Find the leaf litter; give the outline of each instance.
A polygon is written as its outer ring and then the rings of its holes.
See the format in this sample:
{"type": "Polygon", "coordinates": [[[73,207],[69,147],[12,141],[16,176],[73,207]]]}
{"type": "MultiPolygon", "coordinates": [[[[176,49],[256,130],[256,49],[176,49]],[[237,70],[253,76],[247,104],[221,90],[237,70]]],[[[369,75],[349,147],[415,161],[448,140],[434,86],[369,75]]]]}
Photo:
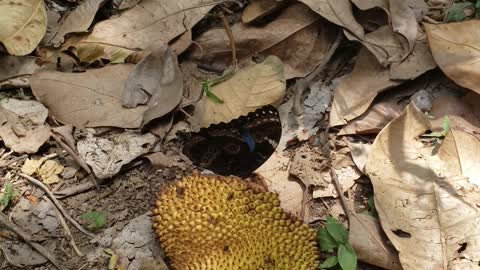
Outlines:
{"type": "MultiPolygon", "coordinates": [[[[370,265],[390,269],[458,269],[478,266],[475,223],[478,203],[478,161],[479,115],[475,109],[479,103],[475,60],[477,3],[454,1],[450,6],[444,1],[263,1],[111,1],[26,1],[14,0],[4,5],[8,20],[0,37],[3,48],[0,59],[0,105],[0,198],[10,198],[0,210],[0,247],[6,265],[21,266],[34,265],[53,270],[61,264],[67,269],[95,269],[107,266],[118,269],[168,269],[168,263],[151,228],[150,207],[156,196],[170,182],[203,169],[181,153],[188,133],[217,124],[224,125],[267,104],[277,108],[282,126],[281,140],[270,142],[275,150],[249,179],[262,182],[262,187],[279,194],[281,208],[319,230],[320,267],[373,269],[370,265]]],[[[254,137],[241,128],[235,140],[255,152],[265,138],[254,137]]],[[[233,136],[231,129],[224,129],[222,134],[212,133],[211,143],[231,152],[229,145],[219,141],[222,136],[233,136]]],[[[204,154],[205,161],[216,160],[210,147],[204,154]]]]}

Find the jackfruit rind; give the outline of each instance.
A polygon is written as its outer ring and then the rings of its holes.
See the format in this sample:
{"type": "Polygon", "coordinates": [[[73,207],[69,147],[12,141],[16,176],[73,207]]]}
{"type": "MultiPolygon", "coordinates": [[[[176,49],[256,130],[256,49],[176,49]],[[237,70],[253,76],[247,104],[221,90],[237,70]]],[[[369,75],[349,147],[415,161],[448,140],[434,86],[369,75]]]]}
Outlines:
{"type": "Polygon", "coordinates": [[[250,188],[248,184],[239,178],[218,176],[189,176],[169,186],[159,195],[154,208],[153,227],[160,239],[161,245],[169,258],[173,269],[180,270],[257,270],[261,269],[284,270],[303,270],[318,269],[318,254],[315,230],[286,214],[280,206],[280,202],[276,193],[264,192],[250,188]]]}

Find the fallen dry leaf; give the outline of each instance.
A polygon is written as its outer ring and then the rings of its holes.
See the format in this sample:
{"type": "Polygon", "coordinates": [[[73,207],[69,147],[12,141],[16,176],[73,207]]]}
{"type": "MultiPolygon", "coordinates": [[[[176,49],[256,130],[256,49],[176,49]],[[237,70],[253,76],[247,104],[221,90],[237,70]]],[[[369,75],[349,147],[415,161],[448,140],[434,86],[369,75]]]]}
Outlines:
{"type": "Polygon", "coordinates": [[[478,61],[480,57],[480,49],[479,51],[480,37],[479,33],[480,25],[480,21],[476,20],[469,20],[464,22],[434,25],[432,24],[425,24],[425,28],[432,53],[435,60],[438,65],[447,76],[458,84],[474,91],[480,94],[480,61],[478,61]]]}
{"type": "Polygon", "coordinates": [[[398,33],[401,38],[399,39],[402,45],[404,52],[402,59],[404,59],[412,52],[414,48],[417,35],[417,22],[414,10],[409,6],[409,1],[398,1],[392,0],[389,2],[390,6],[390,15],[391,19],[392,27],[395,33],[398,33]]]}
{"type": "Polygon", "coordinates": [[[330,126],[342,125],[364,113],[377,95],[379,93],[393,86],[400,84],[399,81],[390,80],[388,69],[383,67],[367,49],[363,48],[360,51],[353,70],[348,77],[341,81],[335,90],[334,97],[330,114],[330,126]]]}
{"type": "Polygon", "coordinates": [[[350,216],[349,241],[355,250],[358,258],[358,260],[387,269],[396,270],[401,270],[402,268],[400,264],[396,250],[387,242],[386,237],[381,228],[379,220],[371,216],[357,213],[350,216]]]}
{"type": "Polygon", "coordinates": [[[90,69],[83,73],[65,73],[54,71],[41,71],[33,74],[31,80],[32,90],[36,98],[48,108],[50,112],[58,121],[78,127],[87,127],[110,126],[128,128],[137,128],[141,126],[143,113],[148,107],[124,108],[122,105],[121,98],[124,86],[129,73],[133,70],[134,65],[113,65],[98,69],[90,69]]]}
{"type": "Polygon", "coordinates": [[[47,24],[47,18],[44,0],[11,0],[9,1],[2,1],[0,4],[0,24],[2,27],[2,31],[0,31],[0,41],[5,47],[9,54],[16,55],[26,55],[30,53],[35,49],[42,39],[46,32],[47,24]]]}
{"type": "Polygon", "coordinates": [[[73,10],[59,26],[56,33],[50,42],[54,44],[57,48],[64,40],[64,35],[71,33],[86,32],[92,23],[96,13],[100,7],[106,0],[85,0],[73,10]]]}
{"type": "Polygon", "coordinates": [[[0,106],[9,111],[14,113],[19,116],[26,119],[30,120],[33,124],[40,125],[44,124],[48,116],[48,111],[46,107],[42,104],[37,101],[33,100],[21,100],[13,98],[4,99],[0,100],[0,106]]]}
{"type": "MultiPolygon", "coordinates": [[[[322,19],[305,5],[301,4],[296,4],[285,9],[271,22],[263,26],[246,25],[242,23],[235,24],[231,28],[236,44],[237,58],[240,62],[249,60],[251,56],[256,54],[264,56],[275,55],[282,59],[285,69],[285,78],[303,77],[309,74],[325,57],[336,38],[339,29],[325,20],[322,19]]],[[[224,29],[219,28],[208,31],[195,40],[199,46],[193,48],[192,57],[201,61],[204,65],[211,66],[218,70],[223,70],[231,65],[231,50],[228,36],[224,29]]]]}
{"type": "Polygon", "coordinates": [[[365,173],[365,168],[368,158],[368,156],[370,152],[372,147],[371,144],[358,142],[359,143],[349,142],[348,141],[348,146],[350,149],[352,158],[354,162],[358,169],[364,173],[365,173]]]}
{"type": "Polygon", "coordinates": [[[426,41],[425,40],[421,41],[417,40],[414,47],[413,52],[408,55],[406,59],[401,62],[395,62],[391,64],[390,69],[390,79],[395,80],[408,80],[413,79],[419,76],[429,70],[433,69],[437,67],[437,65],[434,60],[431,52],[426,41]]]}
{"type": "Polygon", "coordinates": [[[275,192],[279,194],[280,203],[282,208],[288,212],[298,217],[302,213],[303,205],[303,196],[304,190],[301,183],[297,182],[296,180],[289,176],[290,158],[281,151],[277,151],[261,166],[255,172],[264,178],[266,184],[270,192],[275,192]]]}
{"type": "Polygon", "coordinates": [[[122,104],[128,108],[133,108],[143,104],[148,108],[143,114],[142,127],[152,120],[163,116],[173,110],[181,102],[183,91],[183,81],[182,74],[178,65],[177,56],[167,45],[163,45],[152,50],[152,52],[140,61],[131,72],[126,82],[122,97],[122,104]]]}
{"type": "Polygon", "coordinates": [[[443,141],[448,145],[456,148],[457,153],[446,150],[451,156],[443,161],[436,155],[432,155],[433,146],[422,144],[417,138],[431,127],[427,117],[413,105],[409,105],[401,116],[390,123],[380,132],[375,141],[367,163],[366,170],[373,184],[375,193],[375,203],[384,231],[398,251],[403,269],[424,269],[473,269],[477,267],[480,256],[478,252],[479,228],[475,225],[480,216],[480,211],[477,206],[480,201],[478,186],[469,181],[467,172],[461,170],[465,175],[459,174],[459,169],[453,170],[451,165],[454,156],[464,164],[474,164],[478,168],[477,154],[473,155],[468,149],[477,151],[480,146],[478,139],[473,140],[455,136],[453,141],[443,141]]]}
{"type": "Polygon", "coordinates": [[[364,34],[364,30],[362,26],[358,23],[353,15],[352,10],[352,6],[349,0],[300,0],[307,5],[313,10],[329,21],[340,26],[344,28],[360,39],[363,39],[364,34]]]}
{"type": "Polygon", "coordinates": [[[144,49],[153,44],[167,43],[179,35],[189,30],[219,1],[210,1],[196,0],[192,1],[184,0],[171,1],[157,0],[143,0],[132,8],[118,15],[97,23],[94,27],[91,34],[83,42],[92,42],[122,47],[130,49],[144,49]]]}
{"type": "Polygon", "coordinates": [[[36,58],[30,57],[22,57],[5,55],[0,57],[0,63],[2,63],[0,66],[0,82],[10,79],[20,77],[29,77],[33,72],[39,68],[39,65],[36,64],[36,58]]]}
{"type": "Polygon", "coordinates": [[[44,183],[48,184],[52,184],[57,183],[62,179],[58,176],[64,171],[64,166],[58,163],[57,161],[53,160],[47,160],[38,168],[37,173],[44,183]]]}
{"type": "Polygon", "coordinates": [[[45,160],[45,158],[42,158],[37,160],[33,159],[26,159],[24,163],[21,168],[21,172],[31,176],[31,175],[35,174],[37,170],[38,170],[45,160]]]}
{"type": "Polygon", "coordinates": [[[248,23],[254,22],[276,11],[280,8],[284,6],[286,1],[268,0],[257,0],[251,2],[244,10],[242,14],[242,22],[247,24],[248,23]]]}
{"type": "Polygon", "coordinates": [[[211,91],[217,96],[225,102],[222,104],[216,103],[204,95],[196,105],[193,117],[189,120],[196,130],[202,127],[206,127],[212,124],[223,122],[228,122],[232,120],[255,110],[266,105],[273,104],[278,104],[282,99],[285,93],[286,82],[283,76],[283,65],[280,59],[275,56],[269,56],[261,63],[248,66],[235,72],[233,76],[227,80],[219,84],[212,87],[211,91]]]}
{"type": "Polygon", "coordinates": [[[102,179],[111,177],[118,173],[123,165],[127,164],[139,156],[147,153],[151,150],[158,139],[152,133],[139,134],[138,132],[126,131],[121,133],[109,134],[102,136],[95,135],[94,129],[87,129],[86,137],[77,142],[77,148],[79,153],[82,158],[92,169],[96,177],[102,179]]]}

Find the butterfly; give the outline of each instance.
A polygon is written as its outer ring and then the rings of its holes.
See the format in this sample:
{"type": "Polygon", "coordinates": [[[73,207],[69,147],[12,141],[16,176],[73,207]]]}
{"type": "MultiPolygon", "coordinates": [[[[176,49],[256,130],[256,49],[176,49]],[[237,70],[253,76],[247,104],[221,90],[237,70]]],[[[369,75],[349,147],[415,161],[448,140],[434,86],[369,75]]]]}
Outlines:
{"type": "Polygon", "coordinates": [[[274,152],[280,140],[282,128],[278,112],[275,107],[268,105],[246,115],[233,120],[227,123],[214,124],[195,133],[191,133],[188,137],[183,148],[183,153],[192,160],[195,165],[209,170],[220,175],[233,175],[243,177],[248,176],[265,162],[274,152]]]}

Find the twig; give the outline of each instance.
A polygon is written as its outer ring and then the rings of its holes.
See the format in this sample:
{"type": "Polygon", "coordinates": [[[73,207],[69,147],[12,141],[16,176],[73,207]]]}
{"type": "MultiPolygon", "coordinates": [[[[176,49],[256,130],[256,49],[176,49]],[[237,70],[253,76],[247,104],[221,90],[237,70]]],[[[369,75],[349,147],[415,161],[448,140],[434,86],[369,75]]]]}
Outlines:
{"type": "Polygon", "coordinates": [[[79,157],[75,152],[75,150],[70,147],[65,143],[55,134],[52,131],[51,136],[63,149],[67,151],[67,152],[77,163],[80,166],[89,174],[91,173],[91,171],[87,164],[84,161],[84,160],[79,157]]]}
{"type": "MultiPolygon", "coordinates": [[[[76,254],[81,257],[85,255],[79,250],[79,249],[77,246],[72,234],[64,218],[60,212],[56,207],[55,209],[56,215],[62,226],[63,227],[71,245],[76,254]]],[[[53,202],[47,197],[43,198],[49,203],[53,205],[53,202]]]]}
{"type": "Polygon", "coordinates": [[[331,177],[341,202],[342,207],[345,212],[347,216],[349,225],[350,225],[350,209],[348,206],[348,204],[343,194],[343,191],[341,186],[338,180],[337,174],[333,168],[331,168],[330,173],[331,177]]]}
{"type": "Polygon", "coordinates": [[[229,23],[224,15],[223,14],[220,16],[223,22],[225,29],[230,41],[230,45],[232,53],[232,62],[231,64],[234,68],[235,71],[237,67],[237,57],[236,46],[233,34],[230,27],[229,23]]]}
{"type": "Polygon", "coordinates": [[[52,200],[54,204],[66,219],[70,222],[80,231],[86,235],[92,238],[96,237],[95,236],[87,231],[70,216],[61,205],[59,201],[57,200],[53,194],[43,183],[28,175],[21,173],[13,172],[16,174],[21,177],[22,177],[35,185],[39,187],[47,193],[48,197],[52,200]]]}
{"type": "Polygon", "coordinates": [[[322,60],[320,64],[316,67],[314,71],[312,71],[309,75],[305,77],[305,80],[309,83],[321,72],[330,60],[336,50],[343,39],[343,31],[339,31],[334,42],[331,46],[327,53],[322,60]]]}
{"type": "Polygon", "coordinates": [[[39,253],[51,262],[56,268],[60,269],[61,270],[66,268],[64,267],[60,267],[60,265],[52,255],[42,246],[32,241],[30,236],[18,226],[12,222],[8,220],[7,216],[5,214],[1,213],[0,214],[0,223],[7,228],[15,233],[31,246],[39,253]]]}
{"type": "Polygon", "coordinates": [[[29,156],[27,155],[21,155],[23,156],[19,156],[12,159],[2,164],[0,164],[0,168],[5,167],[7,167],[12,164],[23,159],[27,158],[29,156]]]}

